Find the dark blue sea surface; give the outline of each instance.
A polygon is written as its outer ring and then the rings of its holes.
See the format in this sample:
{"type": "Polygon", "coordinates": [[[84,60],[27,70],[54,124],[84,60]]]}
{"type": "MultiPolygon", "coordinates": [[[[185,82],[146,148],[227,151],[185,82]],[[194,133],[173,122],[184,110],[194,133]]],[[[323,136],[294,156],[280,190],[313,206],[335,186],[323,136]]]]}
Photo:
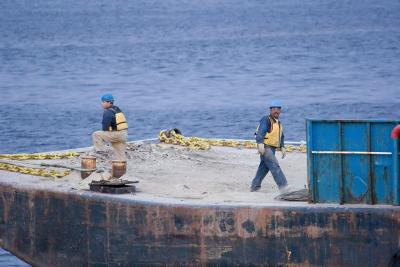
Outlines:
{"type": "Polygon", "coordinates": [[[29,267],[30,265],[20,260],[15,257],[10,253],[7,251],[0,248],[0,266],[3,267],[29,267]]]}
{"type": "Polygon", "coordinates": [[[190,0],[112,0],[81,1],[63,0],[1,0],[0,5],[0,153],[38,152],[91,146],[91,132],[99,129],[102,113],[99,98],[104,92],[113,92],[116,103],[126,114],[129,124],[129,140],[156,137],[161,129],[179,127],[186,136],[216,137],[250,139],[261,116],[267,112],[269,100],[278,99],[283,103],[282,120],[285,126],[286,140],[305,140],[305,119],[381,119],[400,120],[400,1],[394,0],[297,0],[204,0],[200,1],[190,0]]]}
{"type": "Polygon", "coordinates": [[[0,153],[32,152],[72,148],[91,145],[91,133],[99,128],[102,114],[99,98],[103,92],[113,92],[117,103],[126,114],[130,125],[129,140],[156,137],[160,129],[179,127],[185,135],[250,139],[261,116],[266,112],[270,99],[279,99],[283,104],[282,119],[285,125],[287,140],[305,140],[305,118],[332,119],[399,119],[400,87],[400,1],[349,0],[305,1],[284,0],[270,1],[209,0],[201,1],[169,0],[161,1],[143,0],[131,1],[3,0],[0,5],[0,87],[2,102],[0,106],[0,153]]]}

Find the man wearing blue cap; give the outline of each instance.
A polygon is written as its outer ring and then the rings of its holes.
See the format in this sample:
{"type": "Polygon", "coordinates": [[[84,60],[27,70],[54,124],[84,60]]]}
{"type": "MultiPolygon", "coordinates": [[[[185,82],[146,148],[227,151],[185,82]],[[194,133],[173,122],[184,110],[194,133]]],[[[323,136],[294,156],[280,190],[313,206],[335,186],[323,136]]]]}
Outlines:
{"type": "Polygon", "coordinates": [[[102,123],[102,131],[98,131],[94,132],[92,136],[95,152],[98,154],[106,153],[107,149],[104,143],[106,142],[110,142],[117,160],[126,160],[126,156],[125,154],[126,148],[126,144],[128,137],[128,131],[127,133],[128,125],[126,119],[120,108],[114,105],[113,106],[114,100],[112,94],[104,94],[101,98],[102,104],[103,110],[104,108],[102,123]]]}
{"type": "Polygon", "coordinates": [[[287,180],[279,165],[278,161],[275,156],[275,150],[281,150],[282,154],[282,160],[286,155],[286,151],[284,147],[284,139],[283,128],[279,119],[278,121],[281,110],[281,104],[277,101],[272,101],[270,105],[270,114],[263,117],[258,126],[256,132],[256,138],[257,146],[260,156],[260,163],[255,177],[252,181],[250,188],[252,192],[257,191],[261,188],[262,181],[270,170],[273,177],[281,192],[287,191],[287,180]]]}

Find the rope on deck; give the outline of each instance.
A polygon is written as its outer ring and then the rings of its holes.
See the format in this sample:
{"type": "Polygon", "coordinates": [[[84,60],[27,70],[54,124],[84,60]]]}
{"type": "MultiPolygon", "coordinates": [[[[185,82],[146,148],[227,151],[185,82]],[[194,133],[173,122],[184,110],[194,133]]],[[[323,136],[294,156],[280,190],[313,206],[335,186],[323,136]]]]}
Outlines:
{"type": "Polygon", "coordinates": [[[22,161],[27,160],[41,160],[58,159],[71,158],[78,157],[80,154],[76,152],[68,152],[64,153],[50,153],[18,154],[0,154],[0,159],[6,159],[1,161],[0,162],[0,170],[3,170],[12,172],[16,172],[24,174],[46,177],[60,178],[69,175],[70,171],[57,171],[53,169],[48,169],[37,167],[31,167],[26,165],[36,165],[33,163],[22,163],[22,161]],[[15,162],[6,161],[4,160],[11,160],[15,162]]]}
{"type": "MultiPolygon", "coordinates": [[[[160,131],[159,136],[159,140],[163,143],[184,146],[188,147],[192,149],[203,150],[208,150],[212,146],[236,147],[245,148],[256,148],[256,142],[249,140],[221,139],[212,139],[196,137],[187,137],[183,136],[180,130],[176,128],[173,129],[160,131]]],[[[304,143],[300,142],[292,142],[286,145],[285,146],[287,152],[298,151],[306,153],[306,147],[304,143]]]]}
{"type": "Polygon", "coordinates": [[[309,201],[310,198],[309,191],[308,189],[301,189],[299,190],[291,191],[284,193],[281,194],[274,198],[277,200],[290,201],[309,201]]]}
{"type": "MultiPolygon", "coordinates": [[[[185,146],[192,149],[201,150],[208,150],[212,146],[236,147],[241,148],[256,148],[256,142],[249,140],[225,139],[212,139],[196,137],[184,137],[179,129],[175,128],[170,130],[164,130],[160,131],[158,138],[145,139],[129,142],[127,143],[131,144],[145,142],[149,142],[157,140],[164,143],[185,146]]],[[[17,162],[6,162],[2,161],[0,164],[0,170],[2,170],[46,177],[50,177],[59,178],[67,175],[71,172],[67,171],[59,172],[55,170],[49,170],[41,168],[36,168],[25,165],[29,164],[21,164],[17,162]]],[[[62,153],[54,153],[12,154],[0,154],[0,159],[20,161],[29,160],[45,160],[71,158],[80,156],[80,153],[73,151],[62,153]]],[[[288,143],[285,147],[287,152],[295,151],[306,152],[306,147],[304,142],[286,142],[288,143]]],[[[51,166],[56,167],[65,168],[65,166],[51,166]]],[[[67,167],[71,170],[75,168],[67,167]]],[[[50,167],[48,164],[46,167],[50,167]]]]}

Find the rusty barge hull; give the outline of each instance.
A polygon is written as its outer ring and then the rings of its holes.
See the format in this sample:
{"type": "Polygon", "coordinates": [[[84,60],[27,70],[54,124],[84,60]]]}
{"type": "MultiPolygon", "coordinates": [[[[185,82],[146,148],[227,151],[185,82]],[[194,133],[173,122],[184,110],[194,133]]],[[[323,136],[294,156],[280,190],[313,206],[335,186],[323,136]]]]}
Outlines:
{"type": "Polygon", "coordinates": [[[281,206],[276,204],[255,206],[213,205],[183,205],[134,200],[103,194],[87,192],[56,192],[45,190],[35,190],[0,184],[0,245],[34,266],[235,266],[387,266],[398,249],[400,233],[400,208],[393,206],[343,205],[316,205],[305,203],[281,206]]]}

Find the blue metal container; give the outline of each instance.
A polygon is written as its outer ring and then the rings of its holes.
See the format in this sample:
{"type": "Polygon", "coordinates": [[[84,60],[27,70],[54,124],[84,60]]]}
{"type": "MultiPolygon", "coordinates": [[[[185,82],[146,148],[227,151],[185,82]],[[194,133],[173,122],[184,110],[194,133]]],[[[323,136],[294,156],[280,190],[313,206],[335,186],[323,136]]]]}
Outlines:
{"type": "Polygon", "coordinates": [[[311,194],[311,201],[315,203],[342,203],[387,204],[399,205],[400,201],[399,162],[399,142],[390,138],[391,131],[399,122],[393,121],[338,120],[307,120],[307,148],[308,182],[311,194]]]}

